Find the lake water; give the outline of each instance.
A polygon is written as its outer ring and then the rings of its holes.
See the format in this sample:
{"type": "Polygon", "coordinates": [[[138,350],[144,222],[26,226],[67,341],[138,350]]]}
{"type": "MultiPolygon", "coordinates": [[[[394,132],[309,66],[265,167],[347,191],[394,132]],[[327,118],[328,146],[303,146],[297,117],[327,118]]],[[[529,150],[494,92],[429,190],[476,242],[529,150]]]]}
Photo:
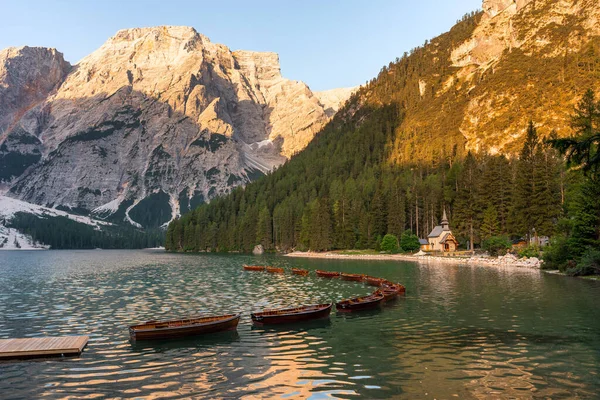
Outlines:
{"type": "Polygon", "coordinates": [[[415,264],[404,262],[293,259],[277,256],[257,257],[238,255],[181,255],[152,251],[46,251],[0,252],[0,338],[82,334],[92,337],[81,357],[0,363],[0,398],[184,398],[188,397],[207,398],[405,398],[409,399],[474,398],[592,398],[600,394],[600,282],[561,277],[524,269],[415,264]],[[288,268],[296,266],[365,273],[399,282],[407,286],[406,296],[376,312],[351,315],[331,315],[330,321],[268,329],[251,327],[249,313],[260,309],[334,301],[373,290],[360,283],[309,277],[242,271],[242,263],[267,263],[288,268]],[[141,321],[207,313],[211,314],[243,312],[237,333],[154,344],[130,344],[126,326],[141,321]]]}

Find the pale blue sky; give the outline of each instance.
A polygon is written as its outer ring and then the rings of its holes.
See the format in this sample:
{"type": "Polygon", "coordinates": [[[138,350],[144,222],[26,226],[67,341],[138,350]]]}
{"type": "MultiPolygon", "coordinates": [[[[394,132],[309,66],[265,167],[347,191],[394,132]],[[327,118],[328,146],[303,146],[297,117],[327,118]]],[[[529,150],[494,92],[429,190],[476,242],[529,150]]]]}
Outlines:
{"type": "Polygon", "coordinates": [[[163,25],[181,25],[192,26],[215,42],[224,44],[233,49],[279,52],[283,75],[288,78],[305,81],[314,91],[362,84],[376,75],[382,67],[405,52],[446,31],[464,14],[481,7],[481,0],[293,0],[203,1],[181,0],[0,0],[0,48],[25,45],[54,47],[65,54],[67,60],[74,63],[96,49],[119,29],[163,25]]]}

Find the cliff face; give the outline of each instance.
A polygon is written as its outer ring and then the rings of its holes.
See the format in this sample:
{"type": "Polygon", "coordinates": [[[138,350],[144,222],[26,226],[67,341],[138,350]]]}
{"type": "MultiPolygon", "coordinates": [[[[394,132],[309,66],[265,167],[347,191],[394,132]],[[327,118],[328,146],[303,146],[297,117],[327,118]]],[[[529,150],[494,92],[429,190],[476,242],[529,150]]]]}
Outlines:
{"type": "Polygon", "coordinates": [[[61,83],[70,68],[70,64],[63,59],[63,55],[54,49],[22,47],[20,48],[8,48],[0,51],[0,111],[0,132],[5,132],[11,130],[12,125],[30,108],[47,97],[49,93],[61,83]]]}
{"type": "Polygon", "coordinates": [[[360,87],[350,87],[348,88],[340,88],[317,92],[314,93],[325,108],[327,115],[333,116],[360,87]]]}
{"type": "MultiPolygon", "coordinates": [[[[10,186],[10,195],[36,204],[73,209],[121,219],[146,226],[165,223],[178,214],[247,182],[278,166],[294,153],[303,149],[329,118],[324,107],[304,83],[282,78],[277,54],[242,51],[233,52],[187,27],[157,27],[122,30],[74,67],[67,76],[49,68],[41,68],[44,81],[54,82],[27,107],[18,99],[12,101],[23,114],[13,117],[0,110],[0,120],[12,120],[0,143],[7,156],[15,158],[16,150],[29,145],[29,155],[38,154],[38,159],[23,159],[24,169],[15,173],[3,172],[3,178],[10,186]]],[[[6,86],[15,92],[24,85],[15,80],[6,86]]]]}
{"type": "Polygon", "coordinates": [[[464,53],[457,49],[452,54],[455,66],[463,66],[459,60],[470,59],[469,71],[463,70],[461,75],[473,88],[468,89],[469,100],[460,129],[466,140],[466,147],[471,150],[489,150],[493,152],[511,152],[520,147],[527,123],[530,119],[541,126],[543,134],[548,135],[552,129],[560,135],[570,134],[570,115],[575,104],[587,88],[600,89],[597,70],[600,59],[589,51],[595,52],[600,42],[600,8],[597,0],[577,1],[569,0],[547,1],[520,0],[510,2],[484,1],[484,10],[486,3],[513,3],[505,8],[498,7],[497,12],[488,11],[468,42],[472,49],[464,53]],[[497,84],[492,83],[500,74],[505,77],[497,84]],[[481,76],[486,77],[487,82],[478,85],[481,76]],[[596,66],[590,70],[585,64],[589,62],[596,66]]]}
{"type": "Polygon", "coordinates": [[[0,50],[0,185],[23,173],[28,166],[35,163],[41,158],[40,148],[41,144],[34,131],[33,134],[22,128],[18,124],[25,114],[39,103],[44,101],[51,92],[58,87],[70,69],[70,65],[63,58],[62,54],[53,49],[23,47],[0,50]]]}
{"type": "Polygon", "coordinates": [[[480,13],[458,24],[449,32],[434,39],[411,54],[412,60],[419,58],[419,67],[406,70],[402,61],[385,72],[406,81],[395,96],[405,110],[405,118],[393,145],[392,160],[401,163],[422,160],[430,161],[468,151],[484,151],[494,153],[515,154],[521,147],[528,122],[533,120],[542,136],[548,136],[554,129],[559,136],[570,135],[570,115],[576,102],[589,87],[600,93],[600,8],[597,0],[485,0],[480,13]]]}

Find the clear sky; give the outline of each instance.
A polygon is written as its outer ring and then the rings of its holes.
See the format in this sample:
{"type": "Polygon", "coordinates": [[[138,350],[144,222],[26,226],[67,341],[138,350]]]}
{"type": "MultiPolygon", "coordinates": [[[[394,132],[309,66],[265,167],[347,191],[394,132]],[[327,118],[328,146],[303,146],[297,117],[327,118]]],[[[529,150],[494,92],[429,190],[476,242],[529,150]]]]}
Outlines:
{"type": "Polygon", "coordinates": [[[96,49],[119,29],[163,25],[182,25],[191,26],[215,42],[224,44],[233,50],[273,51],[279,53],[283,76],[288,78],[305,81],[314,91],[359,85],[374,77],[382,67],[409,50],[446,31],[464,14],[481,7],[481,0],[250,0],[243,1],[223,0],[202,1],[181,0],[0,0],[0,48],[24,45],[54,47],[63,53],[68,61],[74,63],[96,49]]]}

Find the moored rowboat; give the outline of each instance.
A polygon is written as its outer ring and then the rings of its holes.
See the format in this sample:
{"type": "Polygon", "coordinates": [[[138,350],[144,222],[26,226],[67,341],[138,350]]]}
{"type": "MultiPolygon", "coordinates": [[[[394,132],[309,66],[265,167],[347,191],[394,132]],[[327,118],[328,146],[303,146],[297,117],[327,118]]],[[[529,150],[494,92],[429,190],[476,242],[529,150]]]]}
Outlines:
{"type": "Polygon", "coordinates": [[[365,283],[372,286],[380,286],[384,280],[385,279],[375,277],[367,276],[365,276],[364,279],[365,283]]]}
{"type": "Polygon", "coordinates": [[[243,265],[244,270],[251,271],[264,271],[266,267],[264,266],[255,266],[243,265]]]}
{"type": "Polygon", "coordinates": [[[406,290],[406,288],[402,285],[398,283],[394,283],[386,280],[384,280],[380,286],[381,287],[391,287],[396,288],[399,294],[404,294],[406,290]]]}
{"type": "Polygon", "coordinates": [[[337,303],[336,304],[336,310],[339,312],[348,312],[359,311],[377,308],[381,305],[384,300],[384,295],[380,293],[373,293],[373,294],[366,296],[359,297],[343,300],[337,303]]]}
{"type": "Polygon", "coordinates": [[[229,315],[213,316],[163,321],[149,321],[141,324],[129,326],[130,339],[135,340],[143,340],[166,339],[177,338],[232,330],[236,329],[240,318],[240,314],[227,314],[229,315]]]}
{"type": "Polygon", "coordinates": [[[340,276],[340,272],[327,271],[319,270],[314,271],[316,272],[317,276],[329,278],[332,278],[340,276]]]}
{"type": "Polygon", "coordinates": [[[272,267],[268,266],[270,267],[266,267],[266,271],[270,273],[284,273],[284,269],[280,267],[272,267]]]}
{"type": "Polygon", "coordinates": [[[397,298],[397,297],[399,293],[399,287],[398,285],[388,286],[387,285],[381,287],[374,292],[374,294],[379,293],[383,295],[384,297],[384,301],[387,302],[391,301],[397,298]]]}
{"type": "Polygon", "coordinates": [[[351,281],[361,281],[364,279],[364,275],[360,274],[342,273],[340,274],[341,278],[341,279],[351,281]]]}
{"type": "Polygon", "coordinates": [[[292,268],[292,273],[296,275],[306,276],[309,275],[309,270],[297,268],[292,268]]]}
{"type": "Polygon", "coordinates": [[[293,308],[273,310],[268,310],[261,312],[251,314],[251,317],[254,323],[258,325],[267,324],[277,324],[290,323],[324,318],[328,317],[331,311],[333,304],[319,304],[317,305],[310,305],[293,308]]]}

